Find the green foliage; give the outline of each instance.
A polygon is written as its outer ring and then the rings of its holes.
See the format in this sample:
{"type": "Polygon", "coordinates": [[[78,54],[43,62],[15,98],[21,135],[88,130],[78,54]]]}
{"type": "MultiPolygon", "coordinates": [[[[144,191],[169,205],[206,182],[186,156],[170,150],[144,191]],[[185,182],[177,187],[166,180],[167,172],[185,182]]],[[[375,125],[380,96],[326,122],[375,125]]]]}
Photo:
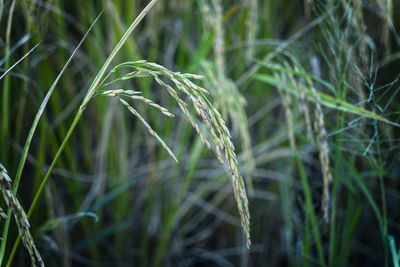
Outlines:
{"type": "Polygon", "coordinates": [[[1,247],[0,256],[1,265],[26,266],[31,261],[39,265],[42,259],[47,266],[107,266],[111,264],[145,266],[399,266],[398,242],[400,238],[399,210],[400,134],[399,22],[400,2],[391,0],[265,1],[256,0],[86,1],[0,1],[0,172],[2,196],[0,212],[1,247]]]}

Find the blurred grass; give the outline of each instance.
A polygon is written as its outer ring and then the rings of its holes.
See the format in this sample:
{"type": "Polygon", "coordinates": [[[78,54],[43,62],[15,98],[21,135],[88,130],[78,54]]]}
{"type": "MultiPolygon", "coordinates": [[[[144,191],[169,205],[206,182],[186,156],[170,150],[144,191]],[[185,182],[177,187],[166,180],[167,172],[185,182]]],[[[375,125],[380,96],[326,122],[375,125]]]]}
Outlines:
{"type": "MultiPolygon", "coordinates": [[[[400,240],[399,207],[399,139],[400,107],[398,70],[400,7],[398,1],[334,1],[238,1],[212,0],[208,1],[160,0],[139,26],[115,59],[115,63],[145,59],[163,65],[172,70],[205,75],[203,86],[210,91],[211,99],[227,119],[238,154],[239,166],[243,177],[252,177],[252,189],[249,195],[253,246],[247,251],[232,193],[229,169],[217,162],[211,152],[204,148],[200,139],[165,91],[149,79],[134,79],[123,83],[129,88],[142,91],[143,96],[169,109],[176,118],[159,117],[158,110],[136,102],[135,108],[168,145],[179,160],[177,165],[154,139],[144,131],[140,121],[134,119],[115,101],[99,97],[88,107],[53,171],[30,221],[33,236],[47,266],[107,266],[111,264],[149,266],[398,266],[399,255],[395,245],[400,240]],[[322,105],[330,163],[328,167],[333,177],[329,190],[329,223],[324,222],[321,201],[324,184],[317,140],[320,132],[316,124],[317,102],[322,105]],[[252,146],[246,148],[244,134],[247,130],[252,146]],[[222,15],[218,21],[211,19],[219,7],[222,15]],[[218,57],[223,60],[225,70],[220,69],[218,57]],[[216,46],[222,43],[222,57],[216,46]],[[95,213],[98,221],[86,216],[95,213]],[[249,152],[255,165],[249,164],[249,152]]],[[[16,1],[13,13],[11,0],[0,4],[0,72],[4,72],[40,41],[39,46],[1,80],[0,161],[14,178],[30,127],[45,95],[80,40],[99,13],[104,12],[56,87],[33,138],[17,195],[23,207],[28,208],[68,129],[89,85],[128,26],[148,2],[116,0],[88,1],[16,1]]],[[[18,233],[12,219],[4,253],[6,262],[18,233]]],[[[20,245],[12,266],[29,265],[29,256],[20,245]]]]}

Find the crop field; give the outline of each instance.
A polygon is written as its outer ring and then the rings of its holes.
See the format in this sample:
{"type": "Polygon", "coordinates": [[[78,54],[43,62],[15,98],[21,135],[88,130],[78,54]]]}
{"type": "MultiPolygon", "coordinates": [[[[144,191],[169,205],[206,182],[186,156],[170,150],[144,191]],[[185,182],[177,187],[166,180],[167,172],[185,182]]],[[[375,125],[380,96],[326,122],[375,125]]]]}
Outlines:
{"type": "Polygon", "coordinates": [[[400,267],[400,1],[394,0],[96,0],[0,0],[0,266],[281,266],[369,266],[400,267]]]}

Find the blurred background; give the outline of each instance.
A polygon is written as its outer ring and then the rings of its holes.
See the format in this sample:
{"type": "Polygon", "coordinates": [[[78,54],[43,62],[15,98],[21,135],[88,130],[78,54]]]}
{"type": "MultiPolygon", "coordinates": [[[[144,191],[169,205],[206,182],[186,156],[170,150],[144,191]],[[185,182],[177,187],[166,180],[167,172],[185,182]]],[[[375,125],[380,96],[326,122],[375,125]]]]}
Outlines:
{"type": "MultiPolygon", "coordinates": [[[[203,145],[197,133],[167,91],[149,78],[137,78],[117,83],[112,89],[134,89],[174,113],[176,118],[163,117],[158,110],[141,102],[133,102],[135,108],[173,151],[180,163],[175,162],[138,119],[114,98],[97,96],[91,100],[63,152],[30,219],[32,235],[46,266],[398,266],[400,183],[399,114],[400,26],[400,2],[391,0],[310,0],[304,1],[268,0],[160,0],[145,17],[113,61],[111,67],[123,62],[143,59],[160,64],[173,71],[201,75],[205,78],[195,82],[209,91],[208,99],[220,111],[230,130],[249,199],[252,246],[247,250],[228,168],[218,162],[214,152],[203,145]]],[[[13,180],[32,122],[47,92],[75,48],[97,16],[103,12],[57,85],[39,123],[31,144],[17,195],[23,207],[27,210],[93,79],[128,27],[149,1],[135,0],[66,1],[58,0],[2,0],[0,6],[0,71],[1,75],[38,43],[37,48],[0,80],[0,160],[13,180]]],[[[4,263],[8,260],[18,231],[13,219],[5,240],[2,221],[4,263]]],[[[30,265],[29,255],[21,243],[10,266],[30,265]]],[[[3,200],[0,207],[7,207],[3,200]]]]}

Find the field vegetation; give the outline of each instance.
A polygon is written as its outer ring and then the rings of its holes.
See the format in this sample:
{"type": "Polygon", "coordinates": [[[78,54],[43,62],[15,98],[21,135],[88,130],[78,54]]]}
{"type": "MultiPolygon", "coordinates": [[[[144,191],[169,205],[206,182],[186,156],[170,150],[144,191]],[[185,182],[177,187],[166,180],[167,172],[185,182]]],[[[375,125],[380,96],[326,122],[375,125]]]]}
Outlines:
{"type": "Polygon", "coordinates": [[[56,0],[0,0],[0,218],[0,266],[246,266],[399,266],[400,220],[400,29],[400,2],[393,0],[267,0],[102,0],[98,1],[56,0]]]}

